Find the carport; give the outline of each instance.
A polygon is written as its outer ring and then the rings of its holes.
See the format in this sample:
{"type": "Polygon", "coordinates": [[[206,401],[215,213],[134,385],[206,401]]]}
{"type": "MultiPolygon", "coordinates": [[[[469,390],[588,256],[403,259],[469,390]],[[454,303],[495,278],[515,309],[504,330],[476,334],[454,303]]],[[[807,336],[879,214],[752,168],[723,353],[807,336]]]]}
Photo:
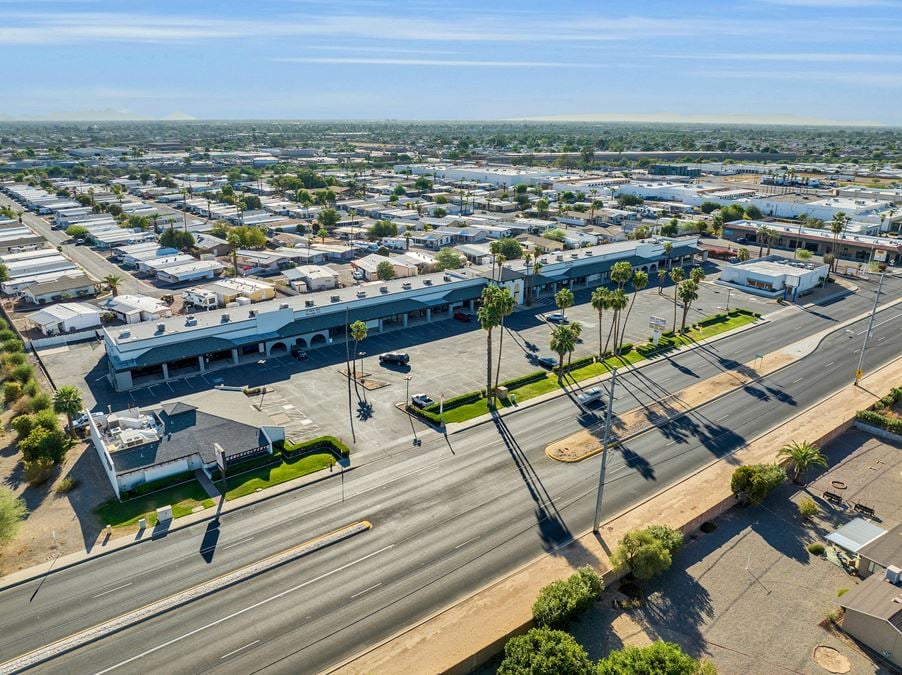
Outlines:
{"type": "Polygon", "coordinates": [[[841,549],[855,555],[865,546],[886,534],[886,530],[862,518],[856,518],[825,537],[827,541],[841,549]]]}

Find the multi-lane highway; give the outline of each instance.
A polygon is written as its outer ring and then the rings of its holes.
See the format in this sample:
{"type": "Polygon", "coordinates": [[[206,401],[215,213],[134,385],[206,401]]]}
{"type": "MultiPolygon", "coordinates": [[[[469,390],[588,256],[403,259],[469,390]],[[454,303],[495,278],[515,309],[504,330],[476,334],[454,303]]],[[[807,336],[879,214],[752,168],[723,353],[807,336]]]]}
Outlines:
{"type": "MultiPolygon", "coordinates": [[[[367,518],[373,530],[50,661],[40,669],[69,672],[185,672],[320,671],[544,552],[568,553],[560,546],[591,527],[599,457],[572,466],[547,460],[542,450],[549,443],[581,428],[575,404],[566,396],[450,436],[433,435],[416,451],[406,441],[344,475],[223,516],[216,531],[204,523],[176,531],[163,539],[124,550],[0,592],[0,660],[10,658],[343,525],[367,518]]],[[[728,453],[851,380],[866,324],[863,320],[828,337],[815,353],[781,371],[712,402],[683,417],[631,439],[609,460],[604,511],[610,515],[640,500],[717,457],[728,453]]],[[[686,386],[870,309],[875,286],[865,283],[860,293],[811,312],[790,308],[760,327],[622,375],[615,410],[623,411],[686,386]]],[[[902,353],[902,309],[892,308],[879,313],[865,360],[867,371],[902,353]]],[[[884,301],[899,297],[902,283],[894,277],[886,281],[884,301]]]]}

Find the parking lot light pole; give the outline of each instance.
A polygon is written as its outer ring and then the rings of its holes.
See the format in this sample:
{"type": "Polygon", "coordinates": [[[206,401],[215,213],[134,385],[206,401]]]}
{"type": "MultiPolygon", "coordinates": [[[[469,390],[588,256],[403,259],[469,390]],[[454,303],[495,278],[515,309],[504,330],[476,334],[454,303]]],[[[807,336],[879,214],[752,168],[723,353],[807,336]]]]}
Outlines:
{"type": "Polygon", "coordinates": [[[606,414],[602,450],[602,456],[599,475],[599,482],[597,492],[595,514],[593,522],[593,532],[598,533],[599,531],[607,458],[609,450],[609,445],[614,399],[614,391],[616,380],[616,368],[613,368],[610,385],[608,405],[606,414]]]}

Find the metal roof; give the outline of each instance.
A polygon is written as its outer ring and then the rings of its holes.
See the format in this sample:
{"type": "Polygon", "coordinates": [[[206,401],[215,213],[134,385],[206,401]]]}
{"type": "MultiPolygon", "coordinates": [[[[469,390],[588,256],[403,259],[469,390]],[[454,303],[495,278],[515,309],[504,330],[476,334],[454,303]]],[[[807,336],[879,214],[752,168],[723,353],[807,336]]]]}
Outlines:
{"type": "Polygon", "coordinates": [[[885,534],[887,531],[862,518],[856,518],[827,536],[826,540],[851,553],[858,553],[860,549],[885,534]]]}

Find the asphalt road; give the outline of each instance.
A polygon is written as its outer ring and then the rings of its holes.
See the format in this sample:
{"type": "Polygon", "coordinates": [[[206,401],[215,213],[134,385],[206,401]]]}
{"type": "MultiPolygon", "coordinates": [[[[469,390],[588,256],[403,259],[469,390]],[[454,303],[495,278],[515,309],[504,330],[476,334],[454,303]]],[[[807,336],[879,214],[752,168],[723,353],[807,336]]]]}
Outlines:
{"type": "MultiPolygon", "coordinates": [[[[157,542],[136,546],[0,593],[0,658],[5,660],[166,595],[359,519],[372,520],[374,530],[51,661],[40,669],[78,673],[103,671],[228,672],[317,672],[358,651],[538,555],[558,548],[591,527],[599,457],[572,466],[549,461],[542,452],[548,443],[581,428],[574,402],[564,397],[449,437],[430,435],[418,452],[402,442],[347,474],[223,516],[218,530],[202,524],[177,531],[157,542]]],[[[722,456],[850,381],[866,321],[830,336],[813,355],[773,375],[701,407],[697,411],[626,442],[609,460],[604,513],[612,514],[661,489],[715,457],[722,456]]],[[[869,308],[872,290],[809,313],[793,308],[766,325],[622,376],[615,410],[624,410],[745,361],[869,308]]],[[[881,312],[864,362],[867,370],[896,357],[902,350],[901,309],[881,312]]],[[[902,283],[889,279],[884,299],[898,297],[902,283]]]]}
{"type": "MultiPolygon", "coordinates": [[[[119,287],[119,294],[140,294],[159,297],[169,291],[156,288],[135,278],[87,246],[79,246],[69,243],[70,239],[63,230],[54,230],[46,220],[33,212],[25,211],[22,216],[24,224],[28,225],[35,233],[43,237],[53,246],[62,245],[64,254],[97,280],[101,280],[109,275],[118,276],[122,281],[119,287]]],[[[23,206],[4,195],[0,195],[0,206],[9,206],[15,210],[22,210],[23,206]]]]}

